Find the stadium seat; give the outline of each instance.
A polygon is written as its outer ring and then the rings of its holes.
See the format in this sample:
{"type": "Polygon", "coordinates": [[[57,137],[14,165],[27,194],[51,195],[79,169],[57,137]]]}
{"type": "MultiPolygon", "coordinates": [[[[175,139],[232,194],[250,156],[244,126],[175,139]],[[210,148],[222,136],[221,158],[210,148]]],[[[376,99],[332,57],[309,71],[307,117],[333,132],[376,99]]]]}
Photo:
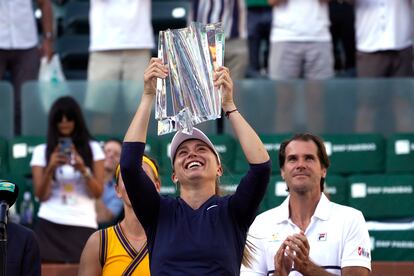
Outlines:
{"type": "Polygon", "coordinates": [[[64,5],[63,9],[64,13],[63,15],[62,30],[63,34],[82,34],[89,35],[89,11],[90,5],[89,1],[70,1],[64,5]]]}
{"type": "Polygon", "coordinates": [[[329,199],[333,202],[344,205],[349,205],[348,199],[349,193],[349,187],[348,180],[344,177],[337,175],[330,175],[328,169],[328,175],[325,182],[326,184],[325,189],[325,193],[328,194],[329,199]]]}
{"type": "Polygon", "coordinates": [[[284,181],[280,176],[271,176],[267,191],[263,200],[260,208],[260,212],[262,212],[273,208],[278,206],[285,200],[288,195],[286,183],[284,181]]]}
{"type": "Polygon", "coordinates": [[[348,135],[342,134],[336,135],[324,135],[325,144],[331,163],[329,170],[330,173],[341,174],[370,173],[383,173],[385,166],[385,140],[380,134],[350,134],[348,135]]]}
{"type": "Polygon", "coordinates": [[[8,143],[6,139],[0,137],[0,177],[1,177],[7,173],[9,169],[8,158],[8,143]]]}
{"type": "Polygon", "coordinates": [[[395,134],[388,138],[387,142],[386,161],[386,173],[414,173],[414,134],[395,134]]]}
{"type": "MultiPolygon", "coordinates": [[[[371,230],[369,231],[371,242],[371,253],[373,261],[400,262],[414,262],[414,229],[394,229],[392,230],[371,230]]],[[[397,273],[393,275],[404,275],[397,273]]]]}
{"type": "MultiPolygon", "coordinates": [[[[272,163],[272,174],[280,174],[278,156],[280,145],[283,141],[291,137],[291,135],[285,134],[278,135],[259,135],[259,136],[263,143],[270,156],[272,163]]],[[[241,147],[237,142],[236,148],[234,170],[237,173],[243,173],[247,172],[248,168],[248,164],[241,147]]]]}
{"type": "Polygon", "coordinates": [[[400,219],[410,217],[414,217],[414,175],[354,175],[349,177],[350,188],[349,193],[349,205],[362,211],[367,220],[379,220],[400,219]]]}
{"type": "Polygon", "coordinates": [[[88,63],[89,53],[88,47],[89,47],[89,35],[71,35],[67,34],[69,35],[64,35],[57,39],[56,46],[57,53],[59,53],[65,77],[70,80],[73,79],[86,79],[88,63]]]}
{"type": "Polygon", "coordinates": [[[41,136],[19,136],[11,139],[9,149],[9,169],[11,175],[20,175],[26,177],[31,177],[31,170],[30,163],[32,155],[34,148],[38,145],[46,142],[45,137],[41,136]]]}

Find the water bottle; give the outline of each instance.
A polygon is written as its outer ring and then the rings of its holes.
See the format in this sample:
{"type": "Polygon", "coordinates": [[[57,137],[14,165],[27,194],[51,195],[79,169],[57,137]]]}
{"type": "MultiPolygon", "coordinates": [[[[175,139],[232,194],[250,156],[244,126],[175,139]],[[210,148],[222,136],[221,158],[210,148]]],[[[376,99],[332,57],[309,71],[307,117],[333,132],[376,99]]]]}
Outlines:
{"type": "Polygon", "coordinates": [[[31,192],[29,191],[25,191],[23,197],[23,201],[21,202],[20,209],[20,223],[27,226],[31,226],[33,222],[33,218],[34,206],[32,200],[31,192]]]}

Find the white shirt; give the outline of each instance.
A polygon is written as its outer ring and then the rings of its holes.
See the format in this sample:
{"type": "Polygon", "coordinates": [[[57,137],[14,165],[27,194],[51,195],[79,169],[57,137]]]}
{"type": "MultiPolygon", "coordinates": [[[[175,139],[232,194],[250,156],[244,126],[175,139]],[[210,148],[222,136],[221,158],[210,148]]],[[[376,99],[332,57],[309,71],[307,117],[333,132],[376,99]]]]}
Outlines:
{"type": "Polygon", "coordinates": [[[8,50],[15,49],[28,49],[36,46],[38,42],[37,28],[35,22],[34,13],[32,5],[32,0],[0,0],[0,49],[4,49],[8,50]]]}
{"type": "Polygon", "coordinates": [[[90,24],[90,51],[114,50],[127,49],[152,49],[154,46],[153,28],[151,22],[151,0],[91,0],[89,20],[90,24]]]}
{"type": "MultiPolygon", "coordinates": [[[[96,229],[98,226],[96,219],[95,200],[89,196],[85,180],[82,174],[74,169],[71,165],[64,165],[57,168],[55,172],[55,179],[52,183],[52,187],[51,196],[46,201],[41,202],[38,214],[38,217],[42,218],[57,224],[87,227],[96,229]]],[[[46,145],[42,144],[35,147],[30,165],[37,166],[46,167],[46,145]]],[[[94,161],[103,160],[105,157],[101,147],[97,141],[91,141],[90,144],[94,161]]]]}
{"type": "Polygon", "coordinates": [[[411,0],[355,0],[355,6],[356,22],[355,22],[357,46],[357,51],[368,52],[372,52],[386,50],[400,50],[409,47],[412,43],[412,34],[413,16],[411,0]]]}
{"type": "MultiPolygon", "coordinates": [[[[305,232],[307,238],[310,246],[310,259],[316,264],[323,267],[329,272],[337,275],[341,275],[341,268],[351,266],[356,266],[365,267],[371,270],[370,240],[365,220],[361,212],[355,209],[337,204],[329,201],[323,193],[309,225],[305,232]]],[[[249,231],[248,238],[256,247],[253,256],[255,259],[251,268],[242,267],[241,272],[241,276],[254,275],[272,275],[274,272],[274,257],[280,246],[287,236],[295,233],[299,233],[300,229],[293,223],[289,217],[289,196],[281,205],[259,215],[252,224],[249,231]]],[[[293,271],[288,275],[301,275],[298,271],[293,271]]]]}
{"type": "Polygon", "coordinates": [[[273,6],[272,13],[272,26],[270,38],[271,42],[285,41],[300,42],[304,42],[308,41],[315,42],[321,42],[331,41],[331,36],[329,30],[330,20],[329,22],[328,5],[325,3],[320,3],[319,0],[290,0],[286,3],[277,6],[273,6]]]}

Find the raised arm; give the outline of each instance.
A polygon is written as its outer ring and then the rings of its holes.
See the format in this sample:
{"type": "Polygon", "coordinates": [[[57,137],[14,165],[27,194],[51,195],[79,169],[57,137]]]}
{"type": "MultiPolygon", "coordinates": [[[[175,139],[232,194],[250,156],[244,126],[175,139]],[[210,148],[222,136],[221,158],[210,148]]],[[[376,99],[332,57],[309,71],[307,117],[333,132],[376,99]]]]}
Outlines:
{"type": "Polygon", "coordinates": [[[144,91],[141,101],[133,119],[125,136],[121,154],[120,164],[122,177],[130,200],[135,213],[141,223],[146,229],[155,222],[158,214],[160,197],[152,181],[147,175],[141,167],[145,144],[147,136],[147,131],[151,109],[155,95],[157,78],[165,78],[167,75],[167,68],[162,64],[160,59],[152,58],[149,65],[144,74],[144,91]]]}
{"type": "Polygon", "coordinates": [[[156,91],[156,82],[157,78],[164,78],[167,76],[168,70],[166,66],[162,64],[161,60],[157,58],[152,58],[148,67],[144,74],[144,92],[142,96],[140,104],[124,138],[124,142],[141,142],[145,143],[147,136],[147,132],[151,110],[155,95],[156,91]]]}
{"type": "Polygon", "coordinates": [[[229,70],[224,67],[219,67],[215,73],[215,86],[222,86],[222,108],[229,120],[238,139],[245,156],[250,165],[250,169],[246,175],[241,181],[235,193],[230,200],[230,208],[236,220],[241,226],[246,227],[250,226],[256,214],[257,209],[265,193],[269,181],[271,170],[270,158],[263,144],[257,134],[237,110],[233,98],[233,83],[230,77],[229,70]]]}
{"type": "Polygon", "coordinates": [[[262,142],[254,130],[237,110],[236,106],[233,99],[233,81],[231,80],[228,68],[224,67],[219,67],[215,73],[215,86],[222,86],[222,107],[226,117],[228,118],[237,137],[247,160],[251,164],[260,164],[269,160],[270,158],[262,142]]]}

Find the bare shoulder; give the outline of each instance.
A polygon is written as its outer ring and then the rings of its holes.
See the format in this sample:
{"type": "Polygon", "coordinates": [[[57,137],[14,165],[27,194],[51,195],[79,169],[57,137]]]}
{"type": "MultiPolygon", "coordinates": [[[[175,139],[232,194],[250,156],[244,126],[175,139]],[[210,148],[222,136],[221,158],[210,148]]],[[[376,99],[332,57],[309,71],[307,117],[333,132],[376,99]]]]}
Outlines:
{"type": "Polygon", "coordinates": [[[83,250],[81,257],[78,274],[80,276],[85,275],[101,275],[102,270],[101,265],[99,260],[100,244],[100,231],[95,231],[89,238],[83,250]]]}
{"type": "Polygon", "coordinates": [[[99,252],[100,236],[100,234],[101,230],[97,230],[99,231],[95,231],[89,238],[85,246],[85,249],[89,244],[89,247],[93,248],[97,248],[99,252]]]}

